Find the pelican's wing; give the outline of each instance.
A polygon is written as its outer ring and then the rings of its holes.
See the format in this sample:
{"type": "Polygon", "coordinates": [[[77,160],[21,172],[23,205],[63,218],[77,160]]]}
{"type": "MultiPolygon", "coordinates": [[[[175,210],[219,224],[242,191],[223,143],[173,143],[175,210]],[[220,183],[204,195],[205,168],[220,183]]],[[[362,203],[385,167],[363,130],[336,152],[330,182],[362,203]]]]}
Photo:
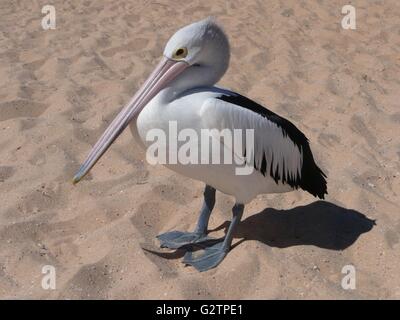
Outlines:
{"type": "MultiPolygon", "coordinates": [[[[322,199],[327,192],[325,175],[315,163],[307,138],[294,124],[247,98],[232,92],[226,91],[206,100],[203,104],[201,110],[201,116],[204,122],[204,127],[222,130],[226,129],[230,130],[239,129],[244,133],[246,129],[253,129],[254,137],[254,156],[251,160],[253,167],[265,176],[269,175],[278,183],[286,183],[295,188],[301,188],[322,199]]],[[[243,146],[243,157],[248,150],[243,146]]],[[[237,150],[233,151],[237,156],[237,150]]]]}

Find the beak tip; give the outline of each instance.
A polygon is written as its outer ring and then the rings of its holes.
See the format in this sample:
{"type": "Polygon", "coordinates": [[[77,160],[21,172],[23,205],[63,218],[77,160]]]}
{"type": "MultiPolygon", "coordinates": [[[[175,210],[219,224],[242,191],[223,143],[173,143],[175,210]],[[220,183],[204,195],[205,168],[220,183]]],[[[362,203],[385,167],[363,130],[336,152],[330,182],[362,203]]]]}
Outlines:
{"type": "Polygon", "coordinates": [[[81,167],[77,173],[75,175],[72,180],[72,184],[75,185],[79,182],[81,182],[79,181],[83,178],[84,174],[85,176],[83,168],[81,167]]]}
{"type": "Polygon", "coordinates": [[[75,178],[72,179],[72,184],[75,185],[80,181],[80,177],[78,177],[77,175],[73,177],[75,178]]]}

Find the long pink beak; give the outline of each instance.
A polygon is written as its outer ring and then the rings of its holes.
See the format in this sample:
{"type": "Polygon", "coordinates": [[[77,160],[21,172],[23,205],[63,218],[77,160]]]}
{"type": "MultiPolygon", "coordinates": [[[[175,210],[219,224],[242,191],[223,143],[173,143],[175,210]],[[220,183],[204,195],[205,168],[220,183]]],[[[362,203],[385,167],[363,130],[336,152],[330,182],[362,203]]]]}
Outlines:
{"type": "Polygon", "coordinates": [[[86,159],[73,179],[74,184],[78,183],[90,170],[106,151],[115,140],[129,124],[131,120],[135,118],[153,97],[161,90],[166,87],[174,79],[190,65],[188,63],[181,61],[175,61],[164,57],[143,85],[131,100],[121,111],[105,131],[92,149],[86,159]]]}

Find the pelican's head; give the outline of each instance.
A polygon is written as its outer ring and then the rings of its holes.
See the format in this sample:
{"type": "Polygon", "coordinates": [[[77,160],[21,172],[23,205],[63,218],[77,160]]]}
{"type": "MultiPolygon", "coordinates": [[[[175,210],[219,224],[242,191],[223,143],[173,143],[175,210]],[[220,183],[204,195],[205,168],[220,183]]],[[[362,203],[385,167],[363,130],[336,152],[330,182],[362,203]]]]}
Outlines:
{"type": "Polygon", "coordinates": [[[149,77],[131,100],[122,110],[109,126],[97,142],[73,179],[73,183],[79,182],[90,170],[115,140],[134,118],[136,118],[140,112],[152,98],[169,85],[173,84],[177,90],[183,90],[191,87],[195,85],[199,86],[215,84],[225,72],[229,63],[229,46],[227,38],[223,31],[216,23],[213,19],[207,18],[207,19],[194,23],[183,28],[176,32],[170,39],[165,48],[163,58],[149,77]]]}
{"type": "MultiPolygon", "coordinates": [[[[176,32],[167,43],[164,52],[164,56],[169,59],[175,61],[181,61],[185,62],[191,66],[198,67],[210,67],[218,69],[218,73],[220,74],[225,72],[229,64],[230,51],[227,37],[221,27],[217,24],[213,18],[208,18],[186,26],[176,32]]],[[[218,78],[214,83],[218,81],[218,78]]]]}

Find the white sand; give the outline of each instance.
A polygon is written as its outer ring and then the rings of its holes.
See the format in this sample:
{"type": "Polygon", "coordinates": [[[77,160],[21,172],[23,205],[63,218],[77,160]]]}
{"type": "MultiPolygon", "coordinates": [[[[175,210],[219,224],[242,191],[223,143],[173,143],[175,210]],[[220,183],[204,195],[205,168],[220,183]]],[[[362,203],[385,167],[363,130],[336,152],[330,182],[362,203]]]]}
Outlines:
{"type": "MultiPolygon", "coordinates": [[[[190,1],[184,2],[156,1],[57,1],[57,30],[44,31],[41,27],[41,1],[5,1],[0,7],[0,298],[182,298],[400,298],[400,209],[400,105],[400,54],[399,1],[351,1],[357,8],[357,30],[343,30],[340,25],[342,1],[190,1]],[[316,159],[329,177],[329,195],[326,202],[318,202],[306,192],[261,196],[248,205],[235,242],[247,238],[234,248],[218,268],[201,274],[181,263],[181,254],[158,249],[155,235],[173,229],[188,230],[194,227],[202,199],[202,184],[180,176],[162,167],[151,167],[144,162],[144,153],[126,131],[87,178],[75,187],[70,181],[85,156],[109,122],[145,79],[159,58],[166,40],[180,27],[210,15],[216,16],[230,37],[232,48],[231,66],[221,84],[252,98],[292,121],[309,137],[316,159]],[[345,290],[341,288],[342,266],[353,263],[357,272],[357,290],[345,290]],[[57,290],[42,290],[42,265],[54,265],[57,273],[57,290]],[[163,258],[148,252],[142,248],[164,252],[163,258]],[[374,218],[378,224],[372,228],[374,218]]],[[[210,225],[215,229],[231,218],[232,198],[219,194],[210,225]]],[[[221,228],[214,236],[224,234],[221,228]]]]}

